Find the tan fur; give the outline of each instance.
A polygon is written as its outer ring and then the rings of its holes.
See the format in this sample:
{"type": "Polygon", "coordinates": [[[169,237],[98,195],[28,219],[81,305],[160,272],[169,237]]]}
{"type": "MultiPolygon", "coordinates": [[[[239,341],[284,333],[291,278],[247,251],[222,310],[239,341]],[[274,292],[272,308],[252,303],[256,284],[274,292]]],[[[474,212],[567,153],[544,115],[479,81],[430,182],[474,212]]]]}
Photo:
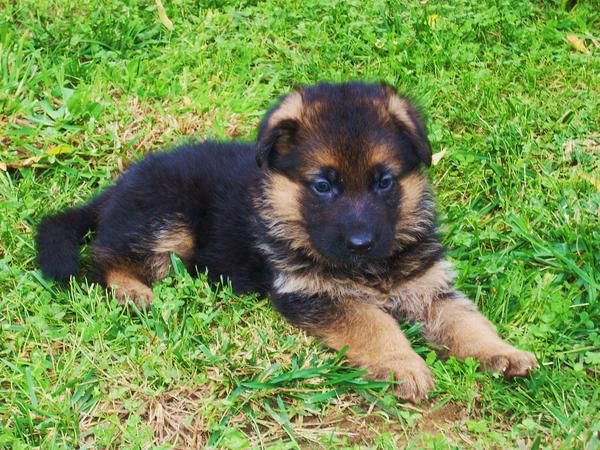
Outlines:
{"type": "Polygon", "coordinates": [[[298,274],[291,270],[286,270],[288,271],[279,273],[274,282],[274,286],[278,293],[301,293],[309,296],[322,294],[326,294],[335,299],[339,299],[354,298],[362,302],[384,304],[387,298],[386,294],[376,289],[352,280],[339,280],[331,277],[327,278],[318,273],[311,272],[298,274]]]}
{"type": "Polygon", "coordinates": [[[194,239],[192,234],[186,226],[182,224],[175,224],[168,226],[156,236],[156,241],[153,250],[156,253],[175,253],[182,257],[191,257],[194,249],[194,239]]]}
{"type": "Polygon", "coordinates": [[[274,286],[277,292],[282,294],[298,292],[309,296],[325,294],[335,299],[342,299],[352,298],[364,303],[376,304],[389,309],[399,311],[412,320],[419,321],[424,319],[433,300],[440,294],[448,290],[454,277],[451,264],[443,259],[432,265],[429,269],[417,277],[405,282],[392,284],[375,282],[370,285],[357,279],[347,279],[341,280],[329,277],[323,277],[319,272],[308,272],[296,273],[292,270],[288,270],[279,274],[275,280],[274,286]]]}
{"type": "Polygon", "coordinates": [[[319,173],[321,169],[326,167],[329,168],[338,169],[339,161],[335,152],[326,148],[322,148],[311,152],[307,158],[310,162],[312,166],[309,170],[315,171],[312,173],[310,172],[306,174],[309,177],[315,173],[319,173]]]}
{"type": "Polygon", "coordinates": [[[193,235],[185,224],[175,222],[166,224],[160,232],[155,236],[152,248],[154,254],[149,263],[153,278],[159,280],[163,278],[167,275],[171,263],[170,254],[174,253],[179,256],[184,260],[193,256],[194,246],[194,240],[193,235]]]}
{"type": "Polygon", "coordinates": [[[505,377],[526,376],[531,369],[537,367],[536,358],[530,353],[516,349],[500,338],[491,322],[478,312],[474,304],[464,296],[459,298],[441,299],[436,301],[431,305],[428,316],[425,321],[424,332],[429,339],[443,345],[449,353],[461,359],[472,357],[478,359],[484,368],[493,371],[503,372],[505,377]]]}
{"type": "MultiPolygon", "coordinates": [[[[301,214],[300,205],[301,186],[283,175],[273,174],[264,180],[267,185],[267,195],[263,198],[255,196],[255,205],[259,214],[268,227],[268,233],[272,236],[278,238],[285,238],[291,249],[296,250],[301,249],[317,259],[322,259],[312,248],[301,214]]],[[[288,264],[288,261],[272,261],[279,270],[294,270],[299,268],[288,264]]],[[[265,253],[270,254],[272,250],[267,246],[259,246],[265,253]]]]}
{"type": "Polygon", "coordinates": [[[269,201],[274,214],[279,220],[292,221],[302,221],[300,210],[299,201],[301,193],[299,185],[283,175],[275,174],[270,177],[270,186],[268,191],[269,201]]]}
{"type": "Polygon", "coordinates": [[[429,317],[431,306],[439,295],[444,293],[451,289],[451,285],[454,275],[451,264],[445,260],[440,260],[432,265],[429,269],[417,277],[395,286],[390,293],[388,303],[391,307],[391,309],[399,311],[409,320],[423,322],[429,317]]]}
{"type": "Polygon", "coordinates": [[[280,122],[284,120],[298,120],[301,118],[304,106],[301,93],[297,91],[288,94],[279,106],[273,113],[269,119],[268,123],[269,129],[275,126],[280,122]]]}
{"type": "Polygon", "coordinates": [[[429,224],[433,217],[432,199],[429,194],[429,184],[422,173],[412,173],[400,180],[400,186],[402,191],[401,206],[400,214],[396,226],[396,239],[405,243],[417,242],[419,236],[415,237],[415,233],[425,229],[429,224]]]}
{"type": "Polygon", "coordinates": [[[383,166],[390,167],[395,175],[397,175],[402,171],[402,166],[394,153],[394,150],[387,146],[383,145],[377,145],[370,148],[367,157],[367,169],[369,170],[374,167],[379,166],[383,166]]]}
{"type": "Polygon", "coordinates": [[[388,109],[391,114],[401,123],[405,126],[408,131],[412,133],[416,133],[416,126],[413,120],[408,113],[408,110],[410,107],[409,103],[404,99],[393,93],[388,100],[388,109]]]}
{"type": "Polygon", "coordinates": [[[154,297],[151,289],[137,278],[132,272],[125,269],[110,269],[106,275],[106,284],[110,287],[115,288],[115,294],[120,303],[124,304],[129,300],[134,302],[138,307],[145,308],[150,305],[154,297]]]}
{"type": "Polygon", "coordinates": [[[324,329],[317,330],[316,334],[323,338],[325,343],[336,351],[348,345],[347,358],[354,364],[369,371],[370,376],[374,378],[387,379],[392,375],[399,382],[397,393],[401,398],[416,402],[420,401],[433,386],[433,378],[424,361],[415,353],[394,318],[374,305],[351,301],[346,301],[343,310],[343,316],[324,329]]]}

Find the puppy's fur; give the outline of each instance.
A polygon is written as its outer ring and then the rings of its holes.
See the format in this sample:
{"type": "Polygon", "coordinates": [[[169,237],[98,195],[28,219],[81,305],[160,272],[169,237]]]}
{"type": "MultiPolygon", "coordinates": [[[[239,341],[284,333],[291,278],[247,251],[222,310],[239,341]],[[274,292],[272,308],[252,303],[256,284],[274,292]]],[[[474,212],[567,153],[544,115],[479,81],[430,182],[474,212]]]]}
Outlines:
{"type": "Polygon", "coordinates": [[[152,300],[151,283],[164,277],[168,269],[170,252],[179,255],[192,273],[207,268],[210,277],[228,276],[236,292],[257,292],[271,297],[275,308],[292,323],[321,338],[335,350],[348,345],[347,358],[380,379],[394,375],[401,398],[418,402],[433,385],[432,375],[422,359],[412,349],[395,321],[401,317],[422,323],[425,336],[459,358],[477,357],[485,368],[501,371],[508,377],[525,375],[537,364],[533,355],[513,348],[499,338],[492,324],[477,312],[473,304],[453,288],[453,275],[435,231],[433,197],[421,169],[431,163],[431,152],[422,118],[410,102],[389,86],[349,83],[326,84],[300,89],[282,98],[263,120],[256,144],[207,142],[183,147],[168,153],[155,153],[131,167],[111,186],[86,205],[46,218],[39,226],[37,241],[39,263],[45,276],[64,282],[79,271],[79,244],[89,229],[96,232],[90,247],[93,266],[102,284],[116,288],[116,295],[124,301],[129,297],[143,307],[152,300]]]}

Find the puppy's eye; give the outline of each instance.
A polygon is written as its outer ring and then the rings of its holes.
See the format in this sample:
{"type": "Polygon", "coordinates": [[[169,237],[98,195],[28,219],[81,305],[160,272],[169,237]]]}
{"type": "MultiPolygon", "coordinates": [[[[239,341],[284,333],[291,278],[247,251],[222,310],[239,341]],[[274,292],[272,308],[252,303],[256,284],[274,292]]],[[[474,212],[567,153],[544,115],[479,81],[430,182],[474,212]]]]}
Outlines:
{"type": "Polygon", "coordinates": [[[383,175],[385,176],[381,177],[377,184],[377,189],[380,190],[387,190],[391,188],[393,183],[393,176],[391,175],[383,175]]]}
{"type": "Polygon", "coordinates": [[[332,187],[330,183],[326,180],[321,179],[316,181],[315,181],[312,186],[315,191],[319,194],[325,194],[329,193],[332,189],[332,187]]]}

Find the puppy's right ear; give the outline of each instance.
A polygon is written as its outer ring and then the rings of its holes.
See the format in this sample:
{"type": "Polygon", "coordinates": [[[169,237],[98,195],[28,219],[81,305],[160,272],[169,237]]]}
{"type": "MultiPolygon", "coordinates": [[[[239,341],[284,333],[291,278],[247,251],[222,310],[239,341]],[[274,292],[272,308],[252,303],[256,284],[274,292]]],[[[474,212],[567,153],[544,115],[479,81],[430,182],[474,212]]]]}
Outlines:
{"type": "Polygon", "coordinates": [[[272,167],[277,159],[287,155],[290,151],[294,144],[296,135],[303,110],[303,101],[301,91],[295,91],[286,96],[272,109],[267,114],[261,123],[257,139],[256,154],[256,160],[259,166],[265,166],[272,167]]]}

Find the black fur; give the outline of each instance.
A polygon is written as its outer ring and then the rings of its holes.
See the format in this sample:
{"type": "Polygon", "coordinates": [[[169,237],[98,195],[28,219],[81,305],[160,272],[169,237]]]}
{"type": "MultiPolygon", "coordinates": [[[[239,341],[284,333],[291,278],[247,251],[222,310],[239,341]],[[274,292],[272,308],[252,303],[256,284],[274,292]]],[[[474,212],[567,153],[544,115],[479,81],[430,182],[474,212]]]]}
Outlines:
{"type": "Polygon", "coordinates": [[[56,215],[45,218],[38,227],[36,239],[36,245],[38,250],[37,261],[45,277],[64,282],[68,281],[70,277],[78,273],[80,269],[80,246],[86,233],[96,229],[99,212],[102,202],[108,197],[109,190],[82,207],[68,209],[56,215]]]}
{"type": "MultiPolygon", "coordinates": [[[[255,163],[254,145],[233,143],[225,144],[209,142],[183,147],[171,152],[152,154],[129,168],[103,197],[102,203],[94,202],[81,208],[66,211],[46,219],[39,226],[37,239],[39,262],[44,275],[62,282],[78,273],[78,244],[88,230],[97,229],[91,245],[93,252],[114,255],[129,265],[144,265],[150,251],[147,247],[147,242],[165,220],[173,219],[186,224],[197,238],[196,250],[192,259],[186,262],[191,271],[208,269],[211,276],[217,281],[221,275],[229,278],[236,291],[267,293],[271,277],[269,268],[253,245],[251,237],[255,221],[251,199],[251,188],[258,184],[262,172],[255,163]]],[[[96,267],[102,280],[106,267],[96,267]]]]}
{"type": "Polygon", "coordinates": [[[273,293],[271,298],[273,306],[281,314],[291,323],[296,326],[306,329],[313,332],[318,332],[319,329],[332,323],[343,316],[343,307],[335,300],[326,295],[314,295],[310,296],[294,293],[273,293]]]}

